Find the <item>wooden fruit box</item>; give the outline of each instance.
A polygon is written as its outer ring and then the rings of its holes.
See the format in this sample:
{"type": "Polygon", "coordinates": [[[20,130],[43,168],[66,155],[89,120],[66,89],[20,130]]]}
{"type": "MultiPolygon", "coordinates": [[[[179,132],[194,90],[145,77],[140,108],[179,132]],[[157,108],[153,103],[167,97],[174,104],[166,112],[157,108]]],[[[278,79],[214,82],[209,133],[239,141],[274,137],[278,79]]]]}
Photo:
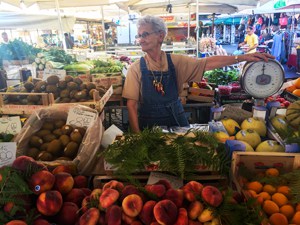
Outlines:
{"type": "Polygon", "coordinates": [[[80,78],[83,82],[84,83],[90,82],[92,81],[92,77],[90,73],[90,71],[85,71],[85,73],[79,73],[76,71],[67,71],[67,75],[71,75],[72,77],[76,77],[80,78]]]}
{"type": "Polygon", "coordinates": [[[300,154],[294,153],[290,153],[268,152],[246,152],[234,151],[232,155],[231,172],[230,176],[233,183],[238,192],[242,192],[243,183],[242,182],[241,175],[239,170],[241,166],[245,167],[251,172],[258,173],[264,171],[269,168],[279,168],[283,173],[290,172],[296,169],[300,169],[300,154]]]}
{"type": "Polygon", "coordinates": [[[213,102],[214,100],[215,91],[213,90],[208,89],[198,88],[189,87],[188,90],[188,94],[187,99],[189,100],[201,102],[213,102]]]}
{"type": "Polygon", "coordinates": [[[0,114],[13,115],[20,115],[27,114],[25,115],[31,114],[38,109],[44,108],[49,106],[53,103],[53,99],[51,98],[51,94],[47,93],[18,93],[0,92],[0,114]],[[41,105],[24,105],[18,104],[20,105],[14,104],[6,104],[4,100],[6,96],[15,96],[19,97],[20,96],[28,96],[31,95],[36,96],[40,96],[40,97],[42,101],[41,105]]]}
{"type": "Polygon", "coordinates": [[[103,77],[103,74],[92,74],[92,82],[96,83],[96,87],[99,88],[101,87],[108,88],[112,85],[113,87],[117,87],[122,86],[123,82],[123,78],[121,75],[121,73],[114,73],[110,74],[105,74],[105,77],[103,77]]]}

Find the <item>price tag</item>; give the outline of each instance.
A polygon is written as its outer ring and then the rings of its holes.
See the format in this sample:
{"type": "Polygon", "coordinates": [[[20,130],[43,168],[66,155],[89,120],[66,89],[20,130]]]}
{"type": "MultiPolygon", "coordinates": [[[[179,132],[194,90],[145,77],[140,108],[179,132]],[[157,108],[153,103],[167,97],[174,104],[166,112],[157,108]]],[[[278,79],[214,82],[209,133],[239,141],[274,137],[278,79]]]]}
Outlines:
{"type": "Polygon", "coordinates": [[[66,124],[71,125],[75,127],[82,127],[87,128],[91,126],[96,120],[98,115],[96,111],[95,112],[91,111],[85,110],[79,107],[72,107],[74,108],[70,108],[68,115],[66,124]]]}
{"type": "Polygon", "coordinates": [[[170,183],[172,187],[172,188],[177,189],[182,187],[183,185],[183,180],[177,177],[162,173],[158,172],[151,172],[149,176],[147,184],[153,184],[159,181],[160,180],[168,180],[170,183]]]}
{"type": "Polygon", "coordinates": [[[1,143],[0,144],[0,167],[4,166],[11,165],[16,158],[16,142],[3,142],[1,143]]]}
{"type": "Polygon", "coordinates": [[[124,67],[123,66],[122,73],[126,78],[127,73],[127,69],[124,67]]]}
{"type": "Polygon", "coordinates": [[[43,80],[45,80],[50,76],[54,75],[58,76],[60,80],[64,79],[66,75],[66,70],[56,69],[45,69],[43,75],[43,80]]]}
{"type": "Polygon", "coordinates": [[[19,116],[14,116],[12,117],[4,117],[0,118],[0,133],[11,134],[15,135],[21,131],[21,121],[19,116]]]}
{"type": "Polygon", "coordinates": [[[102,110],[109,99],[113,93],[113,88],[111,85],[110,87],[102,97],[99,102],[99,110],[102,111],[102,110]]]}

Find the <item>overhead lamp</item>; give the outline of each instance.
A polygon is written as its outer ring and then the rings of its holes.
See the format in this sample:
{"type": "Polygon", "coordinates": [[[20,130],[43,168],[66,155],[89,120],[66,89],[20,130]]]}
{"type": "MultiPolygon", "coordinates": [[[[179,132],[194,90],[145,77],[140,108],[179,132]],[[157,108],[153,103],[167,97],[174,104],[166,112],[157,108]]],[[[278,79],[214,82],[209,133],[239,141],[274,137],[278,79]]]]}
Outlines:
{"type": "Polygon", "coordinates": [[[168,13],[172,13],[172,4],[170,4],[170,0],[169,0],[169,4],[167,5],[166,10],[168,13]]]}
{"type": "Polygon", "coordinates": [[[24,2],[24,0],[20,0],[20,8],[23,9],[27,8],[24,2]]]}

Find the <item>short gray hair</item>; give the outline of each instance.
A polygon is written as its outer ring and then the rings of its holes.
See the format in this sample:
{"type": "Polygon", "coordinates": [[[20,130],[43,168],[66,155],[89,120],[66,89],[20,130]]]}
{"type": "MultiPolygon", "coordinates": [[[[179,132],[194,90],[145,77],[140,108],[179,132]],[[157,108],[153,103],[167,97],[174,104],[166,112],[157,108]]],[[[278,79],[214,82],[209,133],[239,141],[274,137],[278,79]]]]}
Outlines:
{"type": "Polygon", "coordinates": [[[166,25],[163,19],[159,17],[148,15],[145,16],[140,18],[139,18],[137,22],[137,26],[138,28],[146,24],[151,24],[153,29],[153,31],[158,32],[163,32],[165,37],[167,34],[168,30],[166,25]]]}

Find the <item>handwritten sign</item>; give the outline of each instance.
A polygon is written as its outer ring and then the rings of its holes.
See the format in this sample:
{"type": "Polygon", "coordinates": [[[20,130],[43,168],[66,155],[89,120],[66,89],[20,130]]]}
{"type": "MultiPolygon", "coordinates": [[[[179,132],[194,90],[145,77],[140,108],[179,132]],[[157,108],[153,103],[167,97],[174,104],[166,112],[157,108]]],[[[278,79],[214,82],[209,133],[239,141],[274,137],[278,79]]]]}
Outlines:
{"type": "Polygon", "coordinates": [[[71,125],[77,127],[82,127],[87,128],[94,123],[97,118],[98,115],[96,111],[89,111],[79,107],[72,107],[74,108],[70,108],[68,115],[66,124],[71,125]]]}
{"type": "Polygon", "coordinates": [[[21,124],[20,117],[18,116],[15,116],[11,117],[4,117],[0,118],[0,133],[11,134],[15,135],[16,134],[20,132],[21,128],[21,124]]]}
{"type": "Polygon", "coordinates": [[[58,76],[60,80],[64,79],[66,75],[66,70],[56,69],[45,69],[43,75],[43,80],[45,80],[50,76],[54,75],[58,76]]]}
{"type": "Polygon", "coordinates": [[[113,88],[111,85],[110,87],[102,97],[99,102],[99,111],[101,112],[103,109],[105,105],[112,95],[113,93],[113,88]]]}
{"type": "Polygon", "coordinates": [[[16,158],[16,151],[17,145],[16,147],[16,142],[4,142],[0,143],[0,167],[4,166],[11,165],[16,158]]]}

